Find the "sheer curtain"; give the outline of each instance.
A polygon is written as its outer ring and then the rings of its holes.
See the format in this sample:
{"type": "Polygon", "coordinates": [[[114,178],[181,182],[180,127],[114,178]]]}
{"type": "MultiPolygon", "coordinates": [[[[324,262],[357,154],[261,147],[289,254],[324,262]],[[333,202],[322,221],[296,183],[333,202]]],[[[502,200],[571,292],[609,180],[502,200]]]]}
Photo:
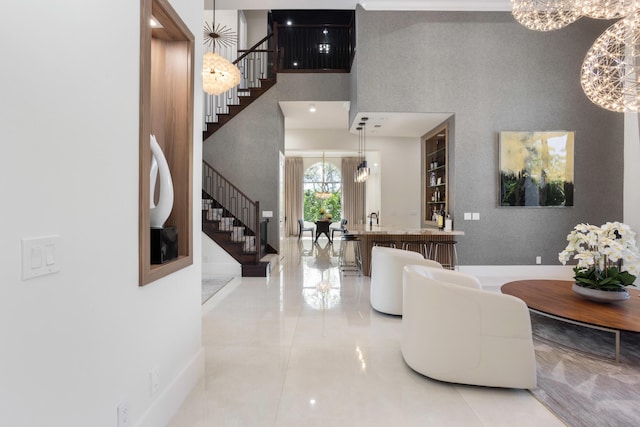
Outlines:
{"type": "Polygon", "coordinates": [[[351,225],[366,224],[365,204],[366,198],[366,183],[358,183],[354,182],[354,176],[361,159],[357,157],[342,158],[342,211],[342,218],[348,219],[347,228],[351,225]]]}
{"type": "Polygon", "coordinates": [[[299,157],[287,157],[285,160],[285,230],[285,236],[294,236],[298,234],[298,225],[297,220],[303,217],[304,190],[303,179],[304,170],[303,169],[303,159],[299,157]]]}

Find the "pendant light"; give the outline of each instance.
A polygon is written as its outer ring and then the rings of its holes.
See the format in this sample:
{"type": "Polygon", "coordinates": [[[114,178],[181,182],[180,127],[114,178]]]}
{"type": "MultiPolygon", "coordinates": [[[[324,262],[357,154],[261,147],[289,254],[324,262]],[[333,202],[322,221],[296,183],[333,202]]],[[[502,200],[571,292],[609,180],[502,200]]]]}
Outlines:
{"type": "Polygon", "coordinates": [[[322,158],[322,185],[320,191],[319,191],[315,193],[315,197],[319,199],[325,200],[331,197],[332,193],[328,191],[326,186],[325,179],[325,154],[323,151],[322,158]]]}
{"type": "MultiPolygon", "coordinates": [[[[363,117],[359,123],[359,127],[358,128],[361,142],[362,150],[360,153],[361,161],[357,169],[355,176],[355,182],[361,183],[366,181],[368,178],[370,173],[370,169],[368,167],[366,157],[366,130],[365,128],[368,117],[363,117]]],[[[359,151],[360,149],[360,142],[359,144],[359,151]]]]}
{"type": "Polygon", "coordinates": [[[215,25],[215,0],[214,0],[212,13],[213,17],[211,27],[206,22],[204,27],[205,43],[212,47],[212,51],[205,53],[203,60],[203,88],[205,92],[211,95],[219,95],[240,84],[241,72],[237,67],[225,58],[215,52],[216,41],[224,46],[231,46],[235,41],[235,34],[225,26],[215,25]]]}

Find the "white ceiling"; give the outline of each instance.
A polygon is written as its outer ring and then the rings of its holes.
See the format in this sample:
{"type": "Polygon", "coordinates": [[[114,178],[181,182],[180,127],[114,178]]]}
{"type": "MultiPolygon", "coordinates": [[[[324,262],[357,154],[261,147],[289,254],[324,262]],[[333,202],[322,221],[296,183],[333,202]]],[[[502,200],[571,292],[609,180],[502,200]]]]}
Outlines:
{"type": "MultiPolygon", "coordinates": [[[[365,10],[437,10],[458,11],[462,10],[477,11],[511,11],[510,0],[325,0],[321,1],[315,0],[216,0],[216,9],[245,10],[290,9],[339,9],[354,10],[359,3],[365,10]]],[[[213,0],[205,0],[205,8],[212,9],[213,0]]]]}
{"type": "Polygon", "coordinates": [[[285,117],[285,129],[307,129],[342,130],[357,134],[357,128],[363,117],[367,117],[365,128],[367,135],[374,136],[405,137],[419,137],[423,136],[452,115],[452,113],[419,113],[397,112],[361,112],[357,114],[355,119],[349,128],[349,101],[333,102],[322,101],[324,102],[305,101],[301,102],[283,101],[279,103],[285,117]],[[312,104],[315,108],[315,112],[309,111],[312,104]]]}

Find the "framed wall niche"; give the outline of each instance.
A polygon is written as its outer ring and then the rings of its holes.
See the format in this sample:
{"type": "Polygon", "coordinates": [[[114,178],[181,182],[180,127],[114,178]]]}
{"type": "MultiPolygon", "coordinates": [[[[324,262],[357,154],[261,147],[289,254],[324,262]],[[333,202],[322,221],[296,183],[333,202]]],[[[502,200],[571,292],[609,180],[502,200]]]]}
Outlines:
{"type": "Polygon", "coordinates": [[[193,263],[192,219],[193,168],[194,36],[167,0],[141,0],[140,83],[139,168],[139,285],[143,286],[193,263]],[[150,175],[151,159],[150,134],[154,134],[167,160],[173,181],[174,201],[171,213],[165,224],[178,227],[178,258],[163,264],[151,264],[150,227],[150,175]],[[159,25],[151,25],[152,20],[159,25]]]}
{"type": "Polygon", "coordinates": [[[502,131],[499,136],[499,206],[534,207],[558,207],[573,206],[574,174],[574,131],[556,131],[524,132],[502,131]]]}

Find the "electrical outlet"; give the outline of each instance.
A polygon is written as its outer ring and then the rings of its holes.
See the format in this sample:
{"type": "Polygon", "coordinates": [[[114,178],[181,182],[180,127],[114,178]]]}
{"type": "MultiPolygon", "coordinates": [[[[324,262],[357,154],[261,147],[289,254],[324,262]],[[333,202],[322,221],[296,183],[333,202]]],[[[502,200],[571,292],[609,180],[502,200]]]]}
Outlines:
{"type": "Polygon", "coordinates": [[[160,378],[159,367],[157,366],[153,368],[152,368],[150,372],[149,371],[150,391],[151,395],[153,395],[158,391],[160,384],[160,378]]]}
{"type": "Polygon", "coordinates": [[[541,256],[536,256],[536,264],[539,264],[537,265],[541,264],[541,256]]]}
{"type": "Polygon", "coordinates": [[[118,405],[117,410],[117,427],[128,427],[131,425],[130,420],[130,404],[128,400],[124,400],[118,405]]]}

